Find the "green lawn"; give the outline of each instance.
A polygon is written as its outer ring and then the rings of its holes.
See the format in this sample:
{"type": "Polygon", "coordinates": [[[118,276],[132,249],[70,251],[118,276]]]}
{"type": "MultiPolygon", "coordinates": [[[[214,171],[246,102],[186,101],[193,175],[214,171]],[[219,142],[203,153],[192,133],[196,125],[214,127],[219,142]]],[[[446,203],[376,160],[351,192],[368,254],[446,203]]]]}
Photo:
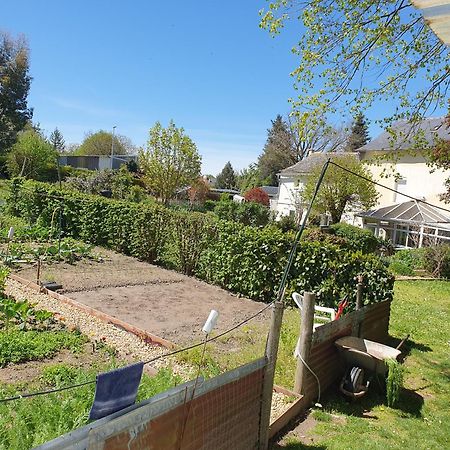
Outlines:
{"type": "Polygon", "coordinates": [[[394,408],[390,408],[385,405],[384,396],[373,387],[370,394],[358,402],[350,403],[342,399],[340,395],[331,393],[323,399],[324,411],[312,412],[317,424],[307,432],[309,440],[301,440],[294,430],[282,439],[278,445],[273,447],[294,450],[311,448],[316,449],[432,449],[450,449],[450,282],[434,281],[400,281],[395,284],[395,297],[392,307],[390,333],[394,338],[401,339],[407,334],[412,335],[404,348],[407,355],[404,365],[406,370],[405,379],[405,388],[402,392],[398,405],[394,408]]]}

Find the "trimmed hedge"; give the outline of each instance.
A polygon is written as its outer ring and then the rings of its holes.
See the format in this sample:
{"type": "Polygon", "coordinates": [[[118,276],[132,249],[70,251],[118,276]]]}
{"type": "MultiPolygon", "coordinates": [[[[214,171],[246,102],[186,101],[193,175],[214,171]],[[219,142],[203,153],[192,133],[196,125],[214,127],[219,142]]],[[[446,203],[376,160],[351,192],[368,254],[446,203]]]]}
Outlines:
{"type": "MultiPolygon", "coordinates": [[[[182,272],[221,286],[233,292],[259,301],[270,301],[274,298],[293,240],[292,234],[284,233],[275,227],[257,228],[231,222],[221,221],[209,214],[171,210],[158,204],[135,204],[67,191],[60,192],[57,187],[48,184],[17,179],[12,182],[8,205],[11,213],[45,226],[55,226],[61,204],[63,209],[63,230],[64,234],[182,272]]],[[[359,273],[363,274],[367,288],[365,295],[366,304],[392,298],[393,278],[377,256],[350,251],[337,245],[325,242],[304,242],[299,245],[296,259],[290,275],[287,293],[305,289],[319,292],[322,304],[333,306],[347,293],[354,302],[356,277],[359,273]]]]}

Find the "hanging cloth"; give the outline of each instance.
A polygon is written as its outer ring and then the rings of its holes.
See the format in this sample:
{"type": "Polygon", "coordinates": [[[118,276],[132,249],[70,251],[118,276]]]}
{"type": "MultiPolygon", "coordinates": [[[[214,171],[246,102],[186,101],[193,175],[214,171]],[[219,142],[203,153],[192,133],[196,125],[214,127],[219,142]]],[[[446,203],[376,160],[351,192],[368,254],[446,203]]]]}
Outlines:
{"type": "Polygon", "coordinates": [[[91,420],[99,419],[129,406],[135,403],[137,393],[143,370],[143,362],[130,365],[97,375],[94,401],[90,411],[89,418],[91,420]]]}

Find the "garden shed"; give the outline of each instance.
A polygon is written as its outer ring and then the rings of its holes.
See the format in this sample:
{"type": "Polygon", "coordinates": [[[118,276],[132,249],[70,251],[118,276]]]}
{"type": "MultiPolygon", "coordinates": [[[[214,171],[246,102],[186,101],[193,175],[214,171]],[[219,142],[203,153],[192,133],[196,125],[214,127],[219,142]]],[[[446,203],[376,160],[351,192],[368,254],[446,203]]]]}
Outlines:
{"type": "Polygon", "coordinates": [[[442,213],[440,209],[431,205],[413,200],[396,204],[360,213],[356,215],[361,217],[363,222],[363,227],[370,230],[378,237],[390,240],[396,248],[412,248],[432,245],[445,242],[450,243],[450,218],[442,213]]]}

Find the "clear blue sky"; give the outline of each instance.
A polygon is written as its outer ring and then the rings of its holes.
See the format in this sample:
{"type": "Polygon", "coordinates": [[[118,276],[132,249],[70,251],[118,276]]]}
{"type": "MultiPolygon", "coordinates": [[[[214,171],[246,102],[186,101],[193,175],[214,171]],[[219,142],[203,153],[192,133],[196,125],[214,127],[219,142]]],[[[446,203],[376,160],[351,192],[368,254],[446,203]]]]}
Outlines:
{"type": "MultiPolygon", "coordinates": [[[[62,132],[67,143],[81,142],[85,133],[102,129],[109,130],[117,124],[117,132],[129,136],[136,145],[145,145],[149,128],[158,120],[164,125],[172,118],[178,126],[183,126],[196,143],[203,158],[203,173],[217,174],[228,160],[239,170],[256,160],[263,147],[271,120],[279,113],[289,113],[288,98],[295,95],[289,73],[297,63],[290,51],[298,35],[298,22],[274,39],[258,27],[259,19],[258,11],[267,4],[262,0],[157,1],[149,0],[117,1],[95,0],[87,1],[23,0],[2,3],[0,28],[14,34],[23,33],[28,39],[31,52],[31,72],[33,79],[29,102],[34,109],[34,119],[48,133],[57,126],[62,132]]],[[[374,120],[377,110],[368,113],[374,120]]],[[[376,134],[377,128],[373,126],[371,132],[376,134]]]]}

